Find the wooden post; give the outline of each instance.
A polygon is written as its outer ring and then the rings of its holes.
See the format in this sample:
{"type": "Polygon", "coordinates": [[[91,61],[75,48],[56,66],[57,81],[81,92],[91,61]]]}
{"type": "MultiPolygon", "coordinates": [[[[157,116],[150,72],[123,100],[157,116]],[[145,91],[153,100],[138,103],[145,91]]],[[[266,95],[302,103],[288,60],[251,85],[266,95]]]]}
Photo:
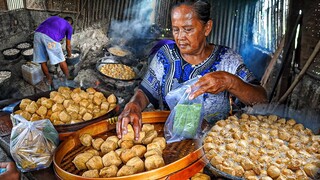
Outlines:
{"type": "Polygon", "coordinates": [[[283,49],[284,45],[285,38],[283,37],[281,40],[281,41],[278,48],[275,52],[274,55],[271,60],[261,80],[261,84],[264,88],[266,84],[274,67],[276,62],[280,55],[283,49]]]}
{"type": "Polygon", "coordinates": [[[281,64],[280,70],[276,77],[274,86],[271,92],[271,94],[269,98],[269,102],[271,102],[277,87],[280,80],[282,74],[284,70],[284,68],[287,63],[288,55],[289,55],[289,51],[291,44],[294,39],[298,25],[301,23],[302,15],[302,13],[300,13],[297,18],[293,30],[292,28],[292,32],[289,35],[286,47],[284,48],[283,57],[283,62],[281,64]]]}
{"type": "Polygon", "coordinates": [[[306,63],[303,68],[298,75],[294,80],[294,81],[283,96],[280,98],[279,103],[283,102],[284,101],[285,101],[288,96],[292,91],[298,83],[302,78],[304,75],[306,71],[309,67],[313,61],[313,60],[319,51],[320,47],[320,40],[319,40],[314,50],[311,55],[308,59],[306,63]]]}

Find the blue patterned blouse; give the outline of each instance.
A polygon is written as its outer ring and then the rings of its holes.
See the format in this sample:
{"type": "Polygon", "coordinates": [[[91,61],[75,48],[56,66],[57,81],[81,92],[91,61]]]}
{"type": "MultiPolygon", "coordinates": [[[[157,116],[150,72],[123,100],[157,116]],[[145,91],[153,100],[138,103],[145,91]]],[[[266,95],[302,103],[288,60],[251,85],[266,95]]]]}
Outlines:
{"type": "MultiPolygon", "coordinates": [[[[151,61],[148,69],[141,83],[140,87],[148,97],[149,101],[153,104],[155,108],[168,109],[167,103],[165,101],[165,97],[168,93],[170,91],[180,86],[180,84],[199,75],[203,75],[210,72],[221,71],[225,71],[230,73],[236,75],[246,82],[252,82],[256,83],[257,81],[252,73],[246,68],[240,55],[229,48],[224,46],[216,45],[215,46],[210,56],[200,64],[196,65],[192,65],[183,60],[178,48],[175,43],[171,44],[167,44],[161,47],[151,61]]],[[[229,93],[225,91],[217,94],[204,93],[204,108],[205,112],[204,119],[211,123],[221,119],[225,119],[228,115],[230,110],[229,93]]]]}

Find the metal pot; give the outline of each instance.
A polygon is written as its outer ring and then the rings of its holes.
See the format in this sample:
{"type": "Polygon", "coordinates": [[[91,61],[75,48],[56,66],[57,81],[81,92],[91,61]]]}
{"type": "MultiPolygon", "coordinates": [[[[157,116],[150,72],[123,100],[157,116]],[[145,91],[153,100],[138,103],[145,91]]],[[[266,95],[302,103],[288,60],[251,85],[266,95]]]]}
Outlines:
{"type": "Polygon", "coordinates": [[[28,61],[32,61],[33,60],[33,49],[31,46],[31,48],[23,50],[21,54],[23,55],[24,59],[28,61]],[[32,53],[30,53],[31,51],[32,53]]]}
{"type": "Polygon", "coordinates": [[[74,65],[78,63],[80,61],[81,57],[81,52],[78,50],[73,49],[72,52],[72,54],[77,54],[77,56],[69,58],[67,56],[66,61],[67,65],[74,65]]]}
{"type": "Polygon", "coordinates": [[[15,48],[16,48],[22,51],[28,49],[32,48],[33,47],[33,43],[28,41],[24,41],[26,42],[21,42],[16,45],[15,48]]]}
{"type": "Polygon", "coordinates": [[[15,60],[19,58],[21,54],[21,50],[14,48],[9,48],[2,50],[2,53],[3,55],[6,60],[15,60]]]}
{"type": "Polygon", "coordinates": [[[13,75],[12,76],[12,71],[10,70],[4,69],[6,70],[0,70],[0,88],[5,88],[9,87],[9,85],[12,79],[13,75]]]}

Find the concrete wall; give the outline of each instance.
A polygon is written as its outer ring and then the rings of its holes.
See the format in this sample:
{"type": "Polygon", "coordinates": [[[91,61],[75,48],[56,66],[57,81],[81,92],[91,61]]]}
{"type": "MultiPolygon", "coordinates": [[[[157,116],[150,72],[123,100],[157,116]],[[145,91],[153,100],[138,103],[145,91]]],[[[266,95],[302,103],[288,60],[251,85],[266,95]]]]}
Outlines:
{"type": "Polygon", "coordinates": [[[3,12],[0,15],[0,50],[14,46],[20,42],[26,41],[31,36],[32,30],[34,26],[34,22],[30,15],[30,13],[26,10],[15,10],[17,11],[3,12]]]}

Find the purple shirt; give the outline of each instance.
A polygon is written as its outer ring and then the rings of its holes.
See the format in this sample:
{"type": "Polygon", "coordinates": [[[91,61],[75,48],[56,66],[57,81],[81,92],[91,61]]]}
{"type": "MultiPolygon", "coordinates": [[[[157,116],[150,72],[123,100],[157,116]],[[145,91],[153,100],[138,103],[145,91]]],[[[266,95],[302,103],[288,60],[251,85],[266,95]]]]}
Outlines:
{"type": "Polygon", "coordinates": [[[71,40],[72,33],[73,31],[72,27],[67,20],[57,16],[54,16],[50,17],[40,24],[36,30],[34,31],[39,32],[40,32],[47,35],[47,36],[51,37],[54,41],[59,42],[65,37],[69,40],[71,40]]]}

